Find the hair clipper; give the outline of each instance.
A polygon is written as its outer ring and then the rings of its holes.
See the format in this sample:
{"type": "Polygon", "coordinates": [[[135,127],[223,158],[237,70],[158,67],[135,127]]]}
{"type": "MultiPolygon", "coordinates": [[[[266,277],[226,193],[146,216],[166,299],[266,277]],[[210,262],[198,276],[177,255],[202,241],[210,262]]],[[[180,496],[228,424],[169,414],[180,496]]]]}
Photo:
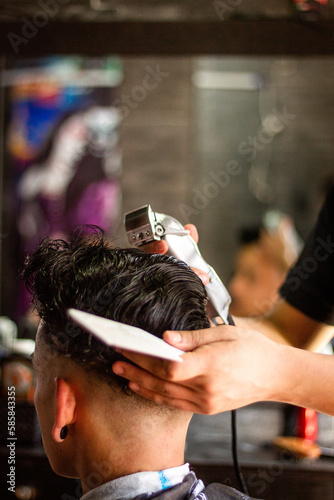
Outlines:
{"type": "Polygon", "coordinates": [[[168,250],[167,254],[185,262],[190,266],[203,271],[208,274],[210,280],[206,287],[212,312],[212,318],[220,316],[225,324],[233,324],[233,321],[228,311],[231,300],[230,296],[226,288],[212,267],[207,264],[200,252],[197,245],[189,233],[178,220],[168,215],[157,213],[152,210],[150,205],[146,205],[135,210],[125,214],[125,227],[129,241],[132,246],[140,247],[155,240],[165,240],[168,244],[168,250]]]}

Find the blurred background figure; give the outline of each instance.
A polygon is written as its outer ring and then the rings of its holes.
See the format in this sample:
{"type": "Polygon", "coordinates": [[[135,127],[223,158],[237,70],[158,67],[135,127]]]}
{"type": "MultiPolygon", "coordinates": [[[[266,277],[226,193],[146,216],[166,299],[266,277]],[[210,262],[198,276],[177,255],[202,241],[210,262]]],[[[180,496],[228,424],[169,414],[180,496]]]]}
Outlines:
{"type": "Polygon", "coordinates": [[[269,211],[264,215],[262,224],[257,227],[241,229],[239,237],[239,248],[235,258],[233,275],[228,287],[232,298],[230,311],[232,315],[243,317],[261,316],[269,313],[278,297],[278,290],[284,279],[286,272],[296,259],[302,247],[302,242],[290,217],[278,211],[269,211]]]}

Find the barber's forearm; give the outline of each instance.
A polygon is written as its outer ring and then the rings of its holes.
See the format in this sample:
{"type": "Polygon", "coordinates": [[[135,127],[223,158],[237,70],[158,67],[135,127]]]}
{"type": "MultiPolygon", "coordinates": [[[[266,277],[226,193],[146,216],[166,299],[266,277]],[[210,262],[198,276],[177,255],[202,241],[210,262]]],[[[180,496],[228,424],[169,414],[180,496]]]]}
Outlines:
{"type": "Polygon", "coordinates": [[[334,360],[333,356],[311,352],[286,346],[279,346],[280,354],[282,361],[281,365],[283,369],[276,375],[281,379],[272,395],[271,399],[313,409],[323,413],[334,415],[334,393],[332,388],[334,377],[334,360]]]}
{"type": "Polygon", "coordinates": [[[315,321],[289,304],[283,299],[279,299],[268,316],[257,318],[236,318],[235,321],[238,326],[255,329],[276,342],[293,346],[299,348],[315,351],[319,351],[332,339],[334,332],[334,327],[315,321]]]}
{"type": "Polygon", "coordinates": [[[291,341],[290,343],[286,336],[283,335],[280,330],[270,319],[263,317],[255,317],[257,318],[249,317],[233,317],[234,323],[238,327],[255,330],[261,333],[271,340],[272,340],[278,343],[293,346],[295,347],[291,341]]]}

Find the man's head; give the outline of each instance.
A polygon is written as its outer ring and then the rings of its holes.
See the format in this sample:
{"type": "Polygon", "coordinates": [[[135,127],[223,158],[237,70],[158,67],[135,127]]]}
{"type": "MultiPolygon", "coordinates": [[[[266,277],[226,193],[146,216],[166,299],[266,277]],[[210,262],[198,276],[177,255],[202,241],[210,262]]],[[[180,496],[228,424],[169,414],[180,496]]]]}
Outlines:
{"type": "MultiPolygon", "coordinates": [[[[96,230],[90,236],[83,236],[79,233],[70,243],[60,240],[44,240],[34,254],[28,258],[23,275],[27,285],[33,295],[42,322],[38,332],[36,345],[37,373],[36,407],[40,418],[44,443],[52,465],[61,474],[75,475],[75,471],[68,472],[68,468],[60,463],[68,437],[63,443],[59,438],[59,430],[65,425],[69,426],[69,436],[74,439],[70,428],[86,432],[87,413],[97,425],[96,418],[104,435],[111,429],[119,426],[122,419],[128,422],[135,414],[137,423],[144,414],[149,426],[150,415],[154,415],[154,422],[165,422],[169,419],[177,421],[180,412],[160,407],[126,391],[127,381],[113,374],[112,363],[122,357],[112,349],[104,345],[68,320],[67,309],[72,307],[145,329],[160,337],[166,329],[187,330],[205,328],[209,326],[206,310],[207,299],[205,289],[200,280],[187,265],[173,258],[162,255],[148,255],[136,249],[114,249],[101,231],[96,230]],[[131,407],[132,414],[119,412],[131,407]],[[64,449],[59,455],[59,446],[55,448],[55,441],[64,449]],[[112,421],[116,413],[121,418],[117,421],[112,421]],[[85,412],[85,419],[80,419],[85,412]]],[[[73,450],[65,454],[74,464],[73,450]]],[[[97,442],[100,438],[98,434],[94,438],[97,442]]],[[[123,434],[122,443],[127,442],[123,434]]]]}
{"type": "Polygon", "coordinates": [[[43,333],[45,342],[55,350],[83,366],[88,371],[93,371],[112,384],[116,383],[124,387],[126,382],[112,373],[111,364],[120,357],[114,350],[105,346],[68,320],[67,309],[72,307],[145,329],[160,338],[165,330],[188,330],[209,327],[206,311],[206,292],[200,280],[187,265],[172,257],[156,254],[147,254],[137,249],[114,249],[102,232],[95,232],[87,236],[78,236],[70,242],[45,239],[34,254],[27,259],[23,277],[33,296],[37,310],[44,324],[43,333]]]}
{"type": "Polygon", "coordinates": [[[239,247],[234,262],[234,270],[232,278],[229,284],[229,291],[231,295],[232,301],[230,309],[231,314],[242,317],[249,317],[262,315],[269,312],[278,298],[278,290],[284,278],[286,270],[275,252],[265,244],[267,235],[265,231],[259,228],[245,230],[241,231],[239,247]]]}

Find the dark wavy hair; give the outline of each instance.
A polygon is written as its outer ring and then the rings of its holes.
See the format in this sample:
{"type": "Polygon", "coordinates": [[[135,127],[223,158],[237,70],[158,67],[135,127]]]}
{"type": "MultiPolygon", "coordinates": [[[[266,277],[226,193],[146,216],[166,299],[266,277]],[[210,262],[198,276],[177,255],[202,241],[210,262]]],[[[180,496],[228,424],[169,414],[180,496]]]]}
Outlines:
{"type": "Polygon", "coordinates": [[[75,308],[145,329],[160,338],[165,330],[192,330],[210,327],[206,310],[207,298],[205,287],[195,273],[184,263],[173,257],[157,254],[147,254],[138,249],[130,248],[113,248],[109,240],[100,228],[95,228],[91,234],[84,234],[79,230],[69,242],[59,239],[54,240],[47,238],[43,240],[34,254],[27,258],[22,274],[28,289],[32,292],[33,300],[39,315],[44,322],[45,328],[44,339],[50,347],[107,380],[111,384],[125,388],[128,381],[115,375],[111,369],[113,362],[123,357],[111,348],[106,346],[74,324],[67,317],[67,308],[75,308]]]}

